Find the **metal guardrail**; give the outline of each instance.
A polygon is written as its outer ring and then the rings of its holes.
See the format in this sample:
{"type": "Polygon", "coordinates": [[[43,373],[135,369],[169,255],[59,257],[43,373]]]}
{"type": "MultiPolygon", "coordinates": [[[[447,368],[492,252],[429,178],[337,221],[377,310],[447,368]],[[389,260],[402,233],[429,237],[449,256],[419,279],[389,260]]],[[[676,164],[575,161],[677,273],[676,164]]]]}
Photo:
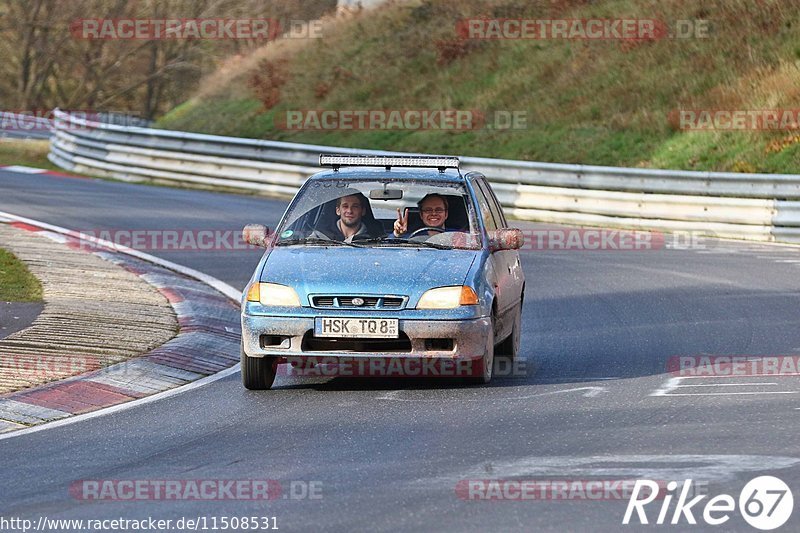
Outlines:
{"type": "MultiPolygon", "coordinates": [[[[461,157],[463,169],[482,172],[489,179],[507,213],[518,219],[566,224],[635,228],[669,231],[693,231],[727,237],[800,243],[800,175],[750,174],[641,169],[544,163],[468,157],[461,157]]],[[[92,175],[129,180],[166,180],[252,190],[289,198],[310,174],[319,170],[318,157],[321,152],[368,154],[404,153],[322,146],[219,136],[90,122],[57,110],[49,160],[63,168],[92,175]]]]}
{"type": "Polygon", "coordinates": [[[0,137],[8,138],[46,140],[50,138],[52,125],[52,121],[46,117],[36,116],[32,114],[23,114],[10,111],[0,110],[0,137]]]}
{"type": "MultiPolygon", "coordinates": [[[[46,113],[43,117],[39,112],[29,112],[19,113],[14,111],[0,110],[0,137],[27,139],[47,140],[52,136],[54,128],[54,120],[49,117],[50,113],[46,113]]],[[[93,113],[81,112],[81,115],[90,115],[98,121],[105,124],[112,124],[129,126],[148,127],[152,126],[152,121],[123,113],[111,112],[105,112],[93,113]]]]}

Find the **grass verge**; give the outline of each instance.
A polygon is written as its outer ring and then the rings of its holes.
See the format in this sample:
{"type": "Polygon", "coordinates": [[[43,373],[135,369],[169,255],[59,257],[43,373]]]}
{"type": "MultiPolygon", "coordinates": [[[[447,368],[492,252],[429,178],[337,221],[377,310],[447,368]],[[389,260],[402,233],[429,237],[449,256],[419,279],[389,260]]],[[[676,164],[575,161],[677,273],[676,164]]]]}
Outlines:
{"type": "Polygon", "coordinates": [[[48,160],[47,155],[49,151],[49,140],[30,140],[6,138],[0,138],[0,166],[13,165],[19,165],[57,171],[64,171],[48,160]]]}
{"type": "Polygon", "coordinates": [[[36,302],[42,300],[42,290],[40,282],[31,274],[25,265],[11,253],[4,249],[0,248],[0,300],[4,301],[27,302],[36,302]]]}
{"type": "Polygon", "coordinates": [[[526,0],[411,0],[391,3],[348,20],[334,20],[320,38],[271,43],[248,57],[232,59],[203,81],[196,95],[158,121],[162,127],[206,133],[338,146],[429,152],[555,162],[695,170],[796,173],[800,154],[800,129],[777,130],[690,131],[677,120],[680,110],[728,110],[800,109],[800,12],[781,0],[709,0],[701,4],[693,0],[637,1],[632,0],[533,2],[526,0]],[[685,37],[630,40],[542,39],[465,39],[456,31],[460,20],[488,19],[657,19],[673,30],[686,23],[703,30],[685,37]],[[527,122],[517,129],[480,127],[472,131],[401,129],[288,129],[285,125],[288,114],[311,110],[438,110],[479,110],[490,119],[499,113],[522,112],[527,122]]]}

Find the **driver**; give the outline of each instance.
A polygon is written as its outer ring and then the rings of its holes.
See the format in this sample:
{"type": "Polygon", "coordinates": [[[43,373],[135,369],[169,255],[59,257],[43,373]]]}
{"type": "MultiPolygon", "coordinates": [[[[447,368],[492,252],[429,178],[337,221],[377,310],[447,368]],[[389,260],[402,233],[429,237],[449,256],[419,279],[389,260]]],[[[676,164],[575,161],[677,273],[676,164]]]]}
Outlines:
{"type": "MultiPolygon", "coordinates": [[[[418,233],[420,235],[425,235],[429,236],[438,234],[448,230],[445,229],[445,222],[448,216],[448,202],[446,198],[436,193],[431,193],[422,198],[418,203],[419,210],[421,219],[424,227],[440,228],[442,231],[434,231],[430,230],[418,233]]],[[[401,216],[400,209],[397,209],[398,217],[394,224],[393,233],[395,237],[402,237],[408,232],[408,216],[401,216]]]]}
{"type": "Polygon", "coordinates": [[[351,242],[355,239],[368,238],[376,236],[364,222],[363,219],[367,212],[368,200],[362,193],[337,198],[336,210],[337,221],[329,227],[317,228],[311,233],[310,237],[327,239],[347,242],[351,242]]]}

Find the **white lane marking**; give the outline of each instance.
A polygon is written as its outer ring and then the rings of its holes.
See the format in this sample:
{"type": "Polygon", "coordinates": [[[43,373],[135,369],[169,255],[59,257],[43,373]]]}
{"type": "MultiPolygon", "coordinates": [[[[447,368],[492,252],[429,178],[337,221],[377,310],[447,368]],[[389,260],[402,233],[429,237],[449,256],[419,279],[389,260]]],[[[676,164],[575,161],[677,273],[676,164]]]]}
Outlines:
{"type": "MultiPolygon", "coordinates": [[[[783,257],[777,254],[771,255],[757,255],[755,259],[765,259],[774,263],[798,263],[797,259],[786,259],[784,255],[783,257]]],[[[792,256],[795,257],[797,256],[792,256]]]]}
{"type": "MultiPolygon", "coordinates": [[[[386,400],[398,400],[397,396],[403,391],[399,390],[393,390],[395,391],[390,391],[377,398],[377,399],[386,400]]],[[[403,401],[402,399],[399,400],[403,401]]]]}
{"type": "Polygon", "coordinates": [[[676,385],[676,387],[694,388],[695,387],[714,387],[737,386],[771,386],[778,385],[778,383],[772,382],[765,382],[761,383],[757,382],[751,383],[724,383],[702,384],[698,384],[676,385]]]}
{"type": "Polygon", "coordinates": [[[535,384],[559,384],[581,382],[609,381],[614,380],[623,379],[617,376],[613,376],[609,377],[577,377],[573,379],[568,377],[558,378],[550,378],[536,379],[535,384]]]}
{"type": "MultiPolygon", "coordinates": [[[[218,279],[188,267],[164,260],[154,256],[58,226],[0,211],[0,217],[10,221],[16,221],[39,227],[57,233],[94,242],[104,247],[126,254],[180,273],[211,286],[226,296],[239,303],[241,296],[240,291],[218,279]]],[[[143,398],[92,412],[0,435],[0,440],[17,437],[104,416],[164,399],[196,389],[227,377],[239,371],[241,365],[238,363],[230,368],[185,385],[143,398]]]]}
{"type": "Polygon", "coordinates": [[[678,388],[683,378],[679,377],[672,377],[662,384],[661,388],[654,390],[649,396],[657,397],[658,396],[667,396],[672,391],[678,388]]]}
{"type": "Polygon", "coordinates": [[[48,170],[31,167],[19,165],[12,165],[10,166],[6,166],[0,167],[0,171],[1,170],[19,173],[34,174],[41,174],[47,172],[48,170]]]}
{"type": "MultiPolygon", "coordinates": [[[[493,479],[503,479],[533,477],[553,477],[559,479],[584,479],[588,477],[602,477],[620,479],[635,479],[640,478],[664,480],[679,480],[690,479],[706,481],[725,481],[736,478],[740,473],[790,468],[800,464],[800,458],[783,456],[751,455],[618,455],[578,457],[570,456],[531,456],[505,461],[483,463],[466,470],[434,478],[440,482],[454,484],[465,479],[485,479],[489,470],[493,479]]],[[[424,478],[419,481],[431,483],[431,478],[424,478]]]]}
{"type": "Polygon", "coordinates": [[[54,241],[63,244],[68,242],[68,238],[61,234],[50,231],[39,231],[37,233],[54,241]]]}
{"type": "MultiPolygon", "coordinates": [[[[588,387],[583,387],[552,391],[545,392],[531,395],[499,398],[504,401],[519,400],[528,399],[557,394],[580,391],[587,391],[581,396],[586,397],[595,397],[600,394],[608,392],[607,388],[603,387],[590,386],[588,387]]],[[[390,400],[406,402],[426,402],[439,401],[439,398],[426,398],[414,399],[398,398],[397,395],[404,391],[392,391],[376,398],[379,400],[390,400]]],[[[486,398],[483,397],[479,398],[467,398],[454,400],[458,402],[476,402],[478,401],[485,402],[486,398]]]]}
{"type": "Polygon", "coordinates": [[[755,375],[747,376],[692,376],[674,377],[669,379],[661,385],[661,388],[657,389],[648,395],[652,397],[662,397],[667,396],[671,397],[682,396],[717,396],[740,395],[761,395],[784,394],[796,394],[800,391],[759,391],[737,392],[712,392],[708,393],[700,392],[679,393],[673,392],[680,388],[709,387],[731,387],[754,386],[775,386],[779,383],[772,382],[754,383],[756,382],[733,383],[693,384],[682,384],[683,380],[688,379],[698,379],[742,377],[758,377],[755,375]]]}
{"type": "Polygon", "coordinates": [[[672,393],[665,395],[670,397],[685,396],[718,396],[741,395],[756,395],[779,394],[796,394],[800,391],[758,391],[756,392],[728,392],[706,393],[672,393]]]}
{"type": "MultiPolygon", "coordinates": [[[[602,387],[588,387],[589,391],[582,396],[587,397],[595,397],[602,393],[605,393],[609,391],[606,388],[602,387]]],[[[581,390],[579,389],[574,389],[577,390],[581,390]]]]}

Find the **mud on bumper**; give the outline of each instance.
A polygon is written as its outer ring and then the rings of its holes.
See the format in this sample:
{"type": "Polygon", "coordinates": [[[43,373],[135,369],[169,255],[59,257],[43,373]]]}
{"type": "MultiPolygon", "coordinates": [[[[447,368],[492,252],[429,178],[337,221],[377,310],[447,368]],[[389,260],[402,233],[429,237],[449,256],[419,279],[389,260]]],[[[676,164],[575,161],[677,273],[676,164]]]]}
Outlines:
{"type": "Polygon", "coordinates": [[[491,324],[489,317],[465,320],[437,320],[399,319],[399,337],[395,339],[340,338],[314,337],[314,317],[273,317],[253,315],[242,315],[242,336],[244,353],[250,357],[277,357],[295,360],[312,358],[330,361],[378,358],[405,359],[441,359],[464,360],[482,359],[486,351],[486,342],[491,324]]]}

